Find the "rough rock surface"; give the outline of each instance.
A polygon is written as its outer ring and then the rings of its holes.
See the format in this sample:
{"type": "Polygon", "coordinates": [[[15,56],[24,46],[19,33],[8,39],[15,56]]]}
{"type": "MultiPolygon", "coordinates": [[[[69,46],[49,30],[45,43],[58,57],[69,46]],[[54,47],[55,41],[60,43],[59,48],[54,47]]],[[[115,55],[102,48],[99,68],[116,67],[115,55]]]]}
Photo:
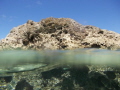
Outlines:
{"type": "Polygon", "coordinates": [[[120,48],[120,34],[110,31],[101,29],[97,27],[88,25],[86,26],[84,26],[78,23],[72,19],[68,18],[54,18],[50,17],[52,18],[47,18],[42,20],[39,22],[35,22],[31,20],[27,21],[28,22],[24,24],[17,27],[14,27],[7,36],[6,38],[1,40],[0,43],[0,47],[4,49],[7,48],[14,48],[33,49],[38,49],[36,50],[45,49],[67,49],[82,48],[91,47],[98,48],[102,48],[115,49],[120,48]]]}
{"type": "MultiPolygon", "coordinates": [[[[27,21],[28,22],[24,24],[19,26],[12,29],[5,39],[0,40],[0,48],[3,49],[33,49],[37,50],[46,49],[65,49],[84,48],[88,47],[93,48],[99,48],[116,49],[120,48],[120,34],[111,31],[105,30],[92,26],[86,25],[88,26],[84,26],[78,23],[72,19],[66,18],[46,18],[48,19],[44,19],[39,22],[35,22],[31,20],[27,21]]],[[[45,68],[40,68],[35,70],[23,72],[10,73],[0,74],[0,90],[120,90],[120,69],[118,68],[106,66],[101,66],[87,65],[79,67],[71,66],[67,65],[62,67],[59,67],[59,65],[53,66],[55,65],[51,65],[45,68]]]]}
{"type": "MultiPolygon", "coordinates": [[[[92,66],[90,69],[89,66],[82,66],[80,67],[60,67],[54,68],[50,70],[44,69],[39,69],[41,68],[31,71],[22,72],[12,73],[14,74],[9,73],[5,75],[3,74],[5,76],[0,75],[0,90],[120,90],[120,71],[117,70],[112,68],[113,67],[99,66],[92,66]]],[[[51,67],[46,67],[49,68],[51,67]]]]}

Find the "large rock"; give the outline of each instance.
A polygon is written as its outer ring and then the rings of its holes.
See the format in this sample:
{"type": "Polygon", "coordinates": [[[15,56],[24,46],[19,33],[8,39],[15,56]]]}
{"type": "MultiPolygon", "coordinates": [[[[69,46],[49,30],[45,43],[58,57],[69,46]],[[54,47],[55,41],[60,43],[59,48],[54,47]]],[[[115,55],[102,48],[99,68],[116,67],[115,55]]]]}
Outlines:
{"type": "MultiPolygon", "coordinates": [[[[31,20],[27,21],[28,22],[24,24],[19,26],[12,29],[5,39],[0,40],[0,48],[3,49],[33,49],[37,50],[46,49],[65,49],[86,48],[86,47],[93,48],[99,48],[116,49],[120,48],[120,34],[111,31],[105,30],[92,26],[86,25],[88,26],[84,26],[69,18],[46,18],[48,19],[44,19],[39,22],[35,22],[31,20]]],[[[118,67],[114,67],[103,65],[92,65],[74,66],[66,65],[60,66],[60,62],[56,64],[52,64],[47,66],[48,67],[39,68],[34,70],[28,71],[9,73],[4,73],[0,74],[0,90],[120,90],[120,68],[118,67]]]]}
{"type": "Polygon", "coordinates": [[[110,31],[101,29],[97,27],[88,25],[86,26],[84,26],[80,24],[72,19],[68,18],[54,18],[50,17],[52,18],[47,18],[42,20],[39,22],[35,22],[31,20],[27,21],[28,22],[24,24],[17,27],[14,27],[10,32],[5,39],[1,40],[0,45],[3,49],[8,48],[14,48],[33,49],[38,49],[36,50],[45,49],[67,49],[82,48],[91,47],[98,48],[102,48],[115,49],[120,48],[120,34],[110,31]]]}

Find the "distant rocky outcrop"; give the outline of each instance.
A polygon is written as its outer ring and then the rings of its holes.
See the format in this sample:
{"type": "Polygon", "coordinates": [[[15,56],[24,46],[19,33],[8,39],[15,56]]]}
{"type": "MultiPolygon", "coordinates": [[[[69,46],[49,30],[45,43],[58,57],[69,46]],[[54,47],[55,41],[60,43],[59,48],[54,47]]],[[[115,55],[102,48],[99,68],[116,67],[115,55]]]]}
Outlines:
{"type": "Polygon", "coordinates": [[[50,17],[42,20],[39,22],[35,22],[31,20],[28,20],[27,23],[24,24],[17,27],[14,27],[6,37],[6,38],[1,40],[0,43],[0,47],[3,49],[9,48],[10,49],[22,48],[23,49],[34,49],[38,50],[45,49],[65,49],[84,48],[89,48],[87,47],[94,48],[100,48],[115,49],[120,48],[120,34],[110,31],[98,28],[98,27],[88,25],[84,26],[80,24],[74,20],[69,18],[54,18],[50,17]]]}

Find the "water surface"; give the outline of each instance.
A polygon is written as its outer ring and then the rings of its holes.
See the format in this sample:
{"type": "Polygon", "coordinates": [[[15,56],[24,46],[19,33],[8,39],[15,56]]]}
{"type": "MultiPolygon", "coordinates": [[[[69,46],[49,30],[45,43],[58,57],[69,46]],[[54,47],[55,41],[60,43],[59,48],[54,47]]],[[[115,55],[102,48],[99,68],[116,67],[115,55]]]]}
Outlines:
{"type": "Polygon", "coordinates": [[[79,65],[77,66],[84,65],[107,65],[111,66],[120,67],[120,50],[110,50],[102,49],[88,48],[83,48],[85,49],[66,50],[46,50],[42,51],[24,50],[12,50],[0,51],[0,73],[9,72],[23,71],[30,70],[38,68],[43,68],[49,65],[50,64],[55,64],[57,63],[61,65],[63,64],[66,65],[79,65]]]}

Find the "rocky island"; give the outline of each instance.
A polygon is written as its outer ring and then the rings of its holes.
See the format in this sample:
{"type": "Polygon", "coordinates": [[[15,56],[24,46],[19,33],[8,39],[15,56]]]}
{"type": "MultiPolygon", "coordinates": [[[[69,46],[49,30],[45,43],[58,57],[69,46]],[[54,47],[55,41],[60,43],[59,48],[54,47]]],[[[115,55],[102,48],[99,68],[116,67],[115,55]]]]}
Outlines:
{"type": "Polygon", "coordinates": [[[98,27],[88,25],[84,26],[80,24],[74,20],[69,18],[54,18],[50,17],[42,20],[39,22],[35,22],[31,20],[28,20],[27,23],[24,24],[17,27],[14,27],[6,37],[6,38],[1,40],[0,43],[0,48],[17,48],[30,49],[34,49],[38,50],[43,49],[50,49],[54,50],[59,49],[66,49],[85,48],[103,48],[112,49],[116,49],[120,48],[120,34],[110,31],[98,28],[98,27]]]}
{"type": "MultiPolygon", "coordinates": [[[[49,18],[43,19],[39,22],[35,22],[31,20],[29,20],[24,24],[17,27],[14,27],[6,37],[0,41],[0,49],[1,51],[8,50],[32,50],[36,51],[51,50],[62,50],[66,53],[65,49],[66,50],[70,50],[79,49],[84,51],[83,47],[84,48],[94,48],[101,49],[116,50],[116,51],[120,49],[120,34],[116,33],[117,32],[110,31],[93,26],[89,25],[85,25],[85,26],[80,24],[74,20],[69,18],[55,18],[51,17],[49,18]]],[[[107,66],[103,64],[104,65],[90,65],[86,64],[79,66],[81,65],[72,65],[72,66],[68,64],[66,65],[60,65],[60,63],[54,63],[52,62],[51,64],[43,67],[32,70],[15,72],[0,73],[0,90],[120,90],[120,68],[118,67],[107,66]]],[[[54,58],[54,53],[49,55],[49,54],[44,53],[47,55],[48,54],[48,56],[52,55],[54,58]]],[[[7,68],[7,70],[11,70],[11,68],[7,68]]],[[[0,71],[2,70],[0,67],[0,71]]],[[[68,52],[66,55],[69,54],[68,52]]]]}

